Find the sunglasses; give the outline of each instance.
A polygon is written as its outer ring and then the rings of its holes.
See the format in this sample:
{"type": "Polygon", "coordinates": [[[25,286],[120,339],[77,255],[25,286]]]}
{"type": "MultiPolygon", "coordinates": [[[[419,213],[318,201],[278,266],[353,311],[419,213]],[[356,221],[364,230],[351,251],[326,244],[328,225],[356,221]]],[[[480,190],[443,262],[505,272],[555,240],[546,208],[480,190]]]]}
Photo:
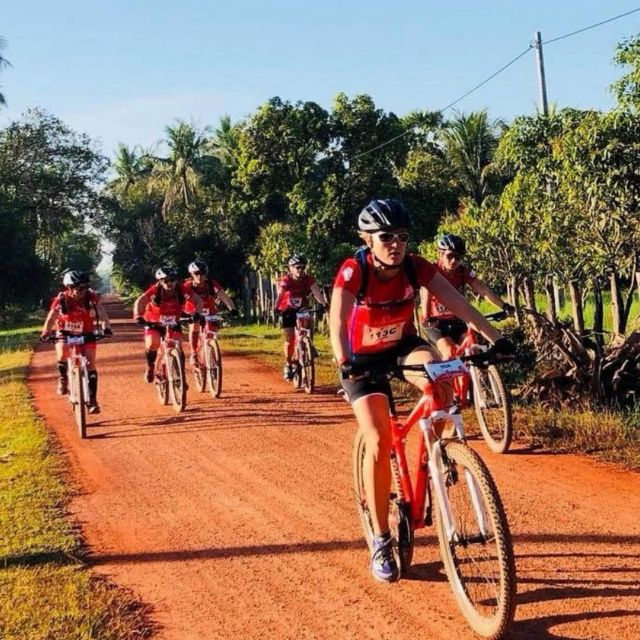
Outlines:
{"type": "Polygon", "coordinates": [[[391,243],[397,240],[398,242],[403,244],[408,242],[409,236],[409,232],[402,232],[396,233],[384,231],[381,231],[374,234],[381,242],[386,244],[391,243]]]}
{"type": "Polygon", "coordinates": [[[174,283],[176,280],[173,278],[161,278],[159,281],[162,283],[168,283],[166,284],[174,283]]]}
{"type": "Polygon", "coordinates": [[[89,288],[88,285],[84,284],[80,285],[71,285],[70,288],[71,290],[75,290],[79,291],[81,290],[85,290],[89,288]]]}
{"type": "Polygon", "coordinates": [[[196,276],[205,275],[204,272],[200,271],[193,271],[192,274],[196,276]]]}
{"type": "Polygon", "coordinates": [[[462,257],[461,255],[453,252],[448,252],[443,254],[444,258],[451,261],[459,261],[462,257]]]}
{"type": "Polygon", "coordinates": [[[292,268],[299,270],[304,270],[306,269],[306,265],[292,265],[292,268]]]}

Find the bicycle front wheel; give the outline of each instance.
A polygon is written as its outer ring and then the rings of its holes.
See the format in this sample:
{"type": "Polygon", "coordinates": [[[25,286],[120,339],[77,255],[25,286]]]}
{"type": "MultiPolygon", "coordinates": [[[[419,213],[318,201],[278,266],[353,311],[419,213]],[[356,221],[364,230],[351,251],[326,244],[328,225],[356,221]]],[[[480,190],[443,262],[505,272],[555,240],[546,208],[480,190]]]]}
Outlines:
{"type": "Polygon", "coordinates": [[[154,373],[154,384],[159,402],[163,405],[167,405],[169,401],[169,392],[167,374],[164,355],[163,357],[157,360],[154,373]]]}
{"type": "Polygon", "coordinates": [[[478,454],[462,442],[451,442],[443,446],[443,473],[446,493],[446,508],[450,514],[452,527],[451,537],[447,532],[441,504],[437,500],[436,526],[445,569],[456,600],[469,624],[478,635],[493,640],[503,638],[513,619],[515,611],[516,573],[511,537],[503,505],[494,482],[486,466],[478,454]]]}
{"type": "Polygon", "coordinates": [[[186,394],[185,373],[182,355],[178,349],[170,349],[167,355],[167,365],[169,376],[168,375],[171,401],[176,412],[182,412],[186,407],[186,394]]]}
{"type": "MultiPolygon", "coordinates": [[[[414,529],[412,525],[410,504],[403,500],[402,490],[398,481],[399,475],[396,471],[394,457],[390,461],[392,468],[392,474],[394,485],[394,492],[389,495],[389,529],[394,540],[394,554],[402,575],[406,574],[412,562],[414,543],[414,529]]],[[[364,464],[366,452],[366,440],[363,432],[359,429],[354,442],[353,455],[353,473],[354,489],[357,507],[365,539],[370,552],[372,552],[374,532],[372,514],[373,505],[370,506],[366,496],[364,484],[364,464]]]]}
{"type": "Polygon", "coordinates": [[[311,394],[315,388],[315,361],[313,347],[310,338],[306,338],[302,341],[301,348],[301,368],[302,382],[306,393],[311,394]]]}
{"type": "Polygon", "coordinates": [[[80,438],[85,440],[86,436],[86,410],[84,392],[84,387],[82,377],[82,371],[80,367],[74,366],[71,372],[71,395],[73,403],[73,407],[74,415],[80,438]]]}
{"type": "Polygon", "coordinates": [[[510,448],[513,432],[513,422],[510,395],[507,391],[499,371],[495,364],[485,368],[474,367],[473,388],[474,403],[479,425],[483,436],[490,449],[496,453],[504,453],[510,448]]]}
{"type": "Polygon", "coordinates": [[[207,357],[207,379],[209,391],[213,398],[219,398],[221,394],[222,384],[222,364],[220,348],[216,340],[211,339],[207,343],[206,348],[208,352],[207,357]]]}
{"type": "Polygon", "coordinates": [[[193,373],[194,385],[196,390],[201,393],[205,392],[207,384],[207,373],[206,360],[202,360],[205,356],[202,352],[197,362],[194,362],[193,367],[193,373]]]}

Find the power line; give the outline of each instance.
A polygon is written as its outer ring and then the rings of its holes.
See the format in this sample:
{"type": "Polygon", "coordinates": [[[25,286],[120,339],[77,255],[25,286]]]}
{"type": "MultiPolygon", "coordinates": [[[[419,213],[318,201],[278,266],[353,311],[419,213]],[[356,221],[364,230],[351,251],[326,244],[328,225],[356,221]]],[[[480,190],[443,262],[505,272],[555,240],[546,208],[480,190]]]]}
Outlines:
{"type": "MultiPolygon", "coordinates": [[[[534,46],[532,43],[527,48],[491,75],[455,100],[439,110],[441,113],[447,110],[483,86],[511,66],[530,51],[534,46]]],[[[640,11],[640,7],[618,15],[603,21],[598,22],[591,25],[541,43],[542,44],[550,44],[570,37],[630,15],[640,11]]],[[[348,158],[346,162],[350,162],[361,157],[369,154],[392,143],[413,131],[413,126],[400,134],[367,150],[348,158]]]]}
{"type": "Polygon", "coordinates": [[[640,7],[633,10],[623,13],[611,18],[591,25],[586,27],[549,40],[542,43],[543,45],[547,45],[564,39],[584,32],[602,25],[609,23],[618,19],[635,13],[640,11],[640,7]]]}

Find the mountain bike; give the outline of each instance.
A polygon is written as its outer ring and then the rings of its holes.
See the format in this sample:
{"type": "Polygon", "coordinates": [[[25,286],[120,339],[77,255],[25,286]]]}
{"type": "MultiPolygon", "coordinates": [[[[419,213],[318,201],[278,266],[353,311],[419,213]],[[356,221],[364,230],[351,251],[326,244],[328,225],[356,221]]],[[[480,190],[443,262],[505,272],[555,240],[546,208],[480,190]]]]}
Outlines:
{"type": "Polygon", "coordinates": [[[294,353],[295,360],[293,364],[293,384],[296,389],[304,388],[305,392],[309,394],[313,393],[315,388],[315,360],[317,353],[313,344],[312,333],[312,314],[318,311],[301,308],[296,312],[296,319],[294,353]]]}
{"type": "Polygon", "coordinates": [[[156,359],[154,374],[154,385],[159,402],[163,405],[167,405],[171,402],[175,411],[180,412],[185,411],[187,400],[187,388],[185,371],[184,354],[182,349],[181,330],[184,322],[187,322],[190,318],[177,318],[173,316],[161,316],[160,322],[151,322],[145,321],[144,325],[159,332],[161,340],[156,359]]]}
{"type": "Polygon", "coordinates": [[[198,360],[193,369],[196,389],[200,392],[204,392],[207,387],[212,398],[219,398],[221,393],[223,374],[221,353],[218,341],[218,333],[223,321],[222,316],[214,314],[205,314],[202,320],[198,348],[198,360]]]}
{"type": "Polygon", "coordinates": [[[80,438],[84,440],[87,436],[87,412],[90,398],[88,372],[88,362],[85,345],[90,342],[97,342],[105,337],[101,331],[97,330],[85,333],[78,333],[62,330],[58,330],[47,339],[51,342],[55,342],[59,340],[64,340],[68,347],[67,366],[67,377],[68,399],[72,406],[75,420],[80,438]]]}
{"type": "MultiPolygon", "coordinates": [[[[471,380],[473,402],[481,432],[489,448],[496,453],[505,453],[509,449],[513,435],[513,422],[511,396],[506,387],[498,368],[494,363],[488,366],[478,367],[470,363],[469,373],[462,375],[453,382],[462,409],[467,407],[469,394],[469,380],[471,380]]],[[[487,346],[478,343],[477,333],[469,326],[455,352],[456,356],[467,355],[487,350],[487,346]]],[[[503,310],[485,316],[488,320],[500,321],[508,316],[503,310]]]]}
{"type": "MultiPolygon", "coordinates": [[[[415,531],[433,523],[433,507],[435,503],[435,523],[445,570],[456,601],[471,628],[482,637],[497,640],[504,637],[515,615],[516,570],[511,536],[505,512],[495,483],[479,454],[467,445],[463,428],[462,417],[456,404],[445,406],[434,391],[445,380],[454,379],[467,371],[466,362],[474,366],[490,366],[496,363],[495,357],[483,352],[444,362],[434,362],[421,365],[401,365],[392,370],[369,371],[364,375],[396,375],[403,370],[421,372],[431,383],[404,422],[400,421],[391,400],[391,422],[392,450],[390,460],[393,484],[390,500],[389,524],[394,543],[394,552],[402,576],[410,570],[414,551],[415,531]],[[417,474],[413,484],[410,476],[405,449],[406,436],[417,422],[422,432],[419,444],[417,474]],[[443,423],[450,429],[441,430],[443,423]]],[[[371,552],[374,534],[371,512],[365,493],[363,468],[366,450],[366,439],[363,431],[359,429],[354,442],[353,461],[354,484],[358,509],[366,540],[371,552]]]]}

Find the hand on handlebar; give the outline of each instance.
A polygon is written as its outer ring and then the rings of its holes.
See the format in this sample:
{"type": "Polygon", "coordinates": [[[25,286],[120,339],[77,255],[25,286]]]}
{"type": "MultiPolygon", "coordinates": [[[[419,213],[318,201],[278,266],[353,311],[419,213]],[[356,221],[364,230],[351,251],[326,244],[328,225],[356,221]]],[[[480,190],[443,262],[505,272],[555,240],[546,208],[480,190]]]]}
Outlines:
{"type": "Polygon", "coordinates": [[[103,335],[106,337],[111,337],[113,336],[113,332],[111,328],[109,327],[105,327],[103,330],[103,335]]]}
{"type": "Polygon", "coordinates": [[[50,338],[50,332],[42,332],[39,337],[39,340],[42,342],[47,342],[50,338]]]}
{"type": "Polygon", "coordinates": [[[136,323],[140,326],[144,326],[146,325],[146,321],[144,317],[142,316],[137,316],[135,319],[136,323]]]}
{"type": "Polygon", "coordinates": [[[509,303],[505,302],[504,304],[503,302],[502,310],[509,316],[513,316],[515,313],[515,307],[509,303]]]}
{"type": "Polygon", "coordinates": [[[345,379],[354,378],[364,375],[368,369],[363,364],[348,360],[340,364],[340,375],[341,379],[345,379]]]}

